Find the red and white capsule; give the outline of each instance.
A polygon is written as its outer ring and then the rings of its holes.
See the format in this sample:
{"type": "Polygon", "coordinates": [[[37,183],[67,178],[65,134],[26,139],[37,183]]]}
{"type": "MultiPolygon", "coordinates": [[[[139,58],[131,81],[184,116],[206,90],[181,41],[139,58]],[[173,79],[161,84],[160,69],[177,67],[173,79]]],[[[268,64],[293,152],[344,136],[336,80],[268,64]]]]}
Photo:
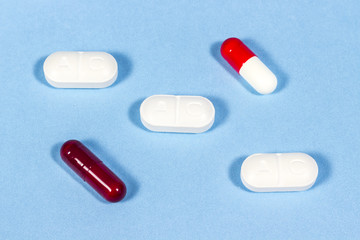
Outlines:
{"type": "Polygon", "coordinates": [[[277,85],[277,78],[261,60],[240,40],[236,38],[229,38],[222,43],[221,50],[221,54],[226,61],[252,86],[255,90],[261,94],[267,94],[271,93],[276,89],[277,85]]]}

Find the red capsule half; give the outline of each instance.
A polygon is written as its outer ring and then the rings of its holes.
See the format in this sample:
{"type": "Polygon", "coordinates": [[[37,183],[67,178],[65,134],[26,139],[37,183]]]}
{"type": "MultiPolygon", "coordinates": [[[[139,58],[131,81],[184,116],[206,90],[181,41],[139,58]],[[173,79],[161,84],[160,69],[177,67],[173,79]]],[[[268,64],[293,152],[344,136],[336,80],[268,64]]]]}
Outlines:
{"type": "Polygon", "coordinates": [[[239,72],[243,65],[245,63],[251,58],[255,56],[256,56],[240,39],[234,38],[229,38],[222,43],[221,50],[221,54],[226,61],[238,72],[239,72]]]}
{"type": "Polygon", "coordinates": [[[110,202],[117,202],[121,200],[125,197],[126,193],[126,186],[109,168],[104,165],[102,161],[98,158],[87,148],[80,142],[76,140],[69,140],[62,145],[60,152],[61,157],[66,164],[94,189],[105,199],[110,202]]]}
{"type": "Polygon", "coordinates": [[[261,94],[267,94],[272,93],[276,89],[277,85],[277,78],[265,64],[239,39],[235,38],[229,38],[223,42],[220,50],[223,57],[254,89],[261,94]]]}

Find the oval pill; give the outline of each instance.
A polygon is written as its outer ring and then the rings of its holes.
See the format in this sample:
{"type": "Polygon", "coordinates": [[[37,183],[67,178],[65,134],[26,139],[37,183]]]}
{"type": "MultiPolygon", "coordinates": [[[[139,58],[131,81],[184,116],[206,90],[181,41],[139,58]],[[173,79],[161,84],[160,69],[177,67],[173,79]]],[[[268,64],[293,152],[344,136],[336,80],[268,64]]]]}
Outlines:
{"type": "Polygon", "coordinates": [[[315,160],[307,154],[303,153],[276,153],[274,154],[254,154],[245,159],[241,167],[241,179],[245,187],[252,191],[257,192],[291,191],[301,191],[309,189],[316,181],[318,174],[318,166],[315,160]]]}
{"type": "Polygon", "coordinates": [[[255,90],[261,94],[268,94],[272,92],[276,89],[277,85],[277,78],[257,56],[239,39],[235,38],[229,38],[222,43],[221,50],[221,54],[226,61],[252,86],[255,90]]]}
{"type": "Polygon", "coordinates": [[[212,103],[206,98],[199,96],[185,96],[163,95],[153,95],[144,100],[140,108],[141,121],[146,128],[152,131],[163,132],[201,133],[207,131],[213,125],[215,116],[215,109],[212,103]]]}
{"type": "Polygon", "coordinates": [[[60,152],[61,157],[66,164],[86,182],[104,198],[108,201],[113,202],[117,202],[121,200],[125,197],[126,193],[126,187],[124,183],[108,168],[104,165],[100,159],[96,157],[93,153],[80,142],[76,140],[69,140],[62,145],[60,152]]]}
{"type": "Polygon", "coordinates": [[[104,88],[113,84],[117,78],[118,72],[118,66],[114,57],[106,52],[85,52],[70,51],[66,52],[55,52],[48,56],[45,61],[43,67],[45,78],[49,84],[57,88],[104,88]]]}

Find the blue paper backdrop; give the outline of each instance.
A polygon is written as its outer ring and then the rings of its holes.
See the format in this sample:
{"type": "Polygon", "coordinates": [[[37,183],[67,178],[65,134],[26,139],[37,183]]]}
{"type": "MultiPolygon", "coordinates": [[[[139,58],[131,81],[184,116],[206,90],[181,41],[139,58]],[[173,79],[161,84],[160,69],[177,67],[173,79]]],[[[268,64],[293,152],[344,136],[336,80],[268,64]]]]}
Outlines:
{"type": "Polygon", "coordinates": [[[166,1],[160,0],[136,1],[55,1],[36,0],[32,1],[0,1],[0,239],[78,239],[344,239],[358,239],[360,232],[360,177],[360,43],[360,2],[356,0],[312,1],[211,1],[166,1]],[[314,157],[319,164],[319,178],[310,191],[290,193],[252,193],[243,188],[239,175],[241,163],[248,155],[261,152],[305,152],[314,157]],[[139,107],[142,100],[153,94],[201,95],[209,98],[216,107],[216,122],[211,130],[203,134],[181,134],[155,133],[145,130],[139,119],[139,107]],[[55,89],[46,83],[41,67],[46,56],[60,50],[106,51],[114,55],[119,65],[119,78],[113,86],[105,89],[55,89]],[[125,200],[115,204],[106,203],[90,188],[64,165],[59,157],[59,148],[64,141],[74,138],[82,141],[126,182],[129,192],[125,200]],[[219,56],[219,46],[224,39],[233,36],[240,38],[272,69],[279,79],[279,89],[273,94],[265,96],[256,95],[251,89],[219,56]]]}

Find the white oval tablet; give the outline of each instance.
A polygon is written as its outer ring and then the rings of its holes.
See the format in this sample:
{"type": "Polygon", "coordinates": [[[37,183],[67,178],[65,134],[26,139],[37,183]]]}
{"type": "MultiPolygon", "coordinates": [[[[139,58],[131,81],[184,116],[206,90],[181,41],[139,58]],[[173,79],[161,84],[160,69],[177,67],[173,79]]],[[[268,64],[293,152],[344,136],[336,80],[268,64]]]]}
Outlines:
{"type": "Polygon", "coordinates": [[[289,191],[301,191],[309,189],[316,181],[318,174],[318,167],[316,161],[310,156],[304,153],[277,153],[275,154],[254,154],[245,159],[241,167],[241,179],[245,187],[252,191],[257,192],[289,191]]]}
{"type": "Polygon", "coordinates": [[[215,116],[215,110],[213,104],[206,98],[199,96],[185,96],[163,95],[153,95],[144,100],[140,108],[140,114],[143,125],[151,131],[164,132],[200,133],[208,130],[213,125],[215,116]]]}
{"type": "Polygon", "coordinates": [[[56,52],[48,56],[45,61],[43,67],[45,77],[49,84],[57,88],[104,88],[109,86],[115,82],[118,74],[118,67],[115,58],[110,54],[103,52],[79,52],[73,51],[71,52],[56,52]]]}

